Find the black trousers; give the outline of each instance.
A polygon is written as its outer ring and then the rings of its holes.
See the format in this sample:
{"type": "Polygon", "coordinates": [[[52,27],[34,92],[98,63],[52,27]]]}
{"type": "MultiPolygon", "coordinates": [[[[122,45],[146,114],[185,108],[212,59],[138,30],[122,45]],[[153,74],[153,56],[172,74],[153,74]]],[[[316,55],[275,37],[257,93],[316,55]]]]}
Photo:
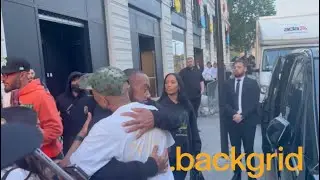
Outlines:
{"type": "MultiPolygon", "coordinates": [[[[184,171],[181,170],[177,171],[173,171],[174,180],[185,180],[185,179],[187,175],[188,171],[184,171]]],[[[170,159],[169,157],[170,166],[174,167],[176,168],[177,166],[175,157],[171,157],[170,159]]],[[[190,161],[188,159],[184,158],[183,157],[181,164],[183,165],[181,166],[187,167],[189,165],[190,161]]]]}
{"type": "MultiPolygon", "coordinates": [[[[254,142],[256,129],[256,125],[254,124],[247,124],[244,122],[237,123],[233,122],[231,122],[229,126],[229,132],[231,144],[235,148],[235,152],[236,158],[241,154],[241,143],[243,143],[244,149],[246,156],[245,155],[246,160],[249,155],[254,152],[254,142]]],[[[240,167],[237,165],[234,172],[236,173],[240,173],[241,171],[240,167]]],[[[254,168],[255,166],[255,161],[253,157],[251,160],[251,164],[254,168]]],[[[249,170],[247,165],[247,172],[252,172],[254,175],[254,172],[249,170]]]]}
{"type": "Polygon", "coordinates": [[[196,116],[197,118],[198,116],[198,112],[201,102],[201,96],[197,98],[194,98],[190,99],[190,101],[194,109],[196,116]]]}

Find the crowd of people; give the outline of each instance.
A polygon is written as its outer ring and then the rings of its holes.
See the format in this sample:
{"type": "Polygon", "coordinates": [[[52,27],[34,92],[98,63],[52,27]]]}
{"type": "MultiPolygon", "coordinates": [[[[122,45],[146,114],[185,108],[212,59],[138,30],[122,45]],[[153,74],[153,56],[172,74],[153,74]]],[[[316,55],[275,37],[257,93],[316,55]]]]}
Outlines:
{"type": "MultiPolygon", "coordinates": [[[[65,91],[55,99],[51,95],[44,87],[40,80],[34,78],[30,65],[26,60],[19,58],[8,58],[8,64],[2,68],[2,80],[5,92],[12,92],[12,107],[2,108],[4,111],[17,106],[31,108],[37,115],[37,122],[35,126],[40,130],[43,139],[40,150],[63,168],[74,166],[79,167],[91,179],[185,179],[187,172],[177,170],[172,173],[169,169],[169,164],[173,166],[176,162],[175,150],[171,147],[181,146],[183,152],[197,155],[201,150],[201,142],[196,120],[197,116],[185,90],[182,78],[177,74],[168,74],[163,85],[163,93],[158,102],[150,99],[150,83],[147,75],[138,70],[130,69],[123,71],[113,67],[104,67],[91,74],[85,74],[78,72],[71,73],[68,79],[65,91]]],[[[2,172],[10,172],[6,179],[16,179],[16,174],[29,171],[32,176],[25,172],[25,178],[35,177],[39,179],[50,179],[45,171],[32,171],[32,169],[18,167],[17,160],[8,165],[2,172]],[[14,171],[8,171],[8,168],[16,167],[14,171]]],[[[189,162],[182,162],[185,166],[189,162]]],[[[7,121],[4,125],[11,123],[7,121]]]]}
{"type": "MultiPolygon", "coordinates": [[[[21,58],[14,58],[8,57],[6,66],[2,67],[2,80],[5,92],[12,92],[12,101],[11,107],[2,108],[1,128],[2,136],[9,138],[13,133],[20,134],[17,141],[22,141],[26,143],[11,145],[3,145],[6,141],[1,140],[1,152],[7,152],[5,162],[1,161],[1,177],[8,180],[29,179],[62,179],[57,173],[51,173],[41,165],[30,151],[37,148],[53,161],[58,164],[63,172],[67,172],[76,179],[111,180],[142,180],[146,179],[183,180],[187,177],[187,171],[171,171],[170,167],[182,166],[187,167],[190,162],[187,157],[179,163],[176,157],[176,147],[181,147],[181,153],[188,153],[196,157],[200,152],[202,145],[197,124],[198,112],[202,95],[205,89],[205,77],[212,65],[208,64],[208,69],[203,72],[196,68],[193,57],[187,58],[187,67],[182,69],[180,73],[170,73],[165,76],[162,94],[158,101],[151,100],[149,77],[138,69],[127,69],[123,71],[115,67],[103,67],[91,73],[72,72],[68,78],[65,91],[55,99],[41,81],[36,78],[28,61],[21,58]],[[36,127],[39,135],[21,135],[23,132],[32,134],[30,127],[36,127]],[[20,152],[10,151],[10,147],[21,150],[20,152]],[[20,127],[13,127],[14,124],[24,124],[20,127]],[[28,143],[29,150],[23,146],[28,143]],[[2,132],[5,128],[10,130],[2,132]]],[[[244,143],[245,152],[253,152],[253,140],[255,130],[253,120],[255,112],[256,102],[255,82],[245,77],[245,63],[238,60],[235,64],[235,76],[238,81],[233,80],[227,83],[230,93],[240,98],[226,99],[226,113],[229,117],[233,133],[230,134],[231,143],[241,151],[241,139],[244,143]],[[241,104],[241,97],[246,98],[246,102],[241,104]],[[252,92],[243,89],[253,87],[252,92]],[[244,131],[250,131],[249,135],[244,135],[244,131]],[[232,88],[234,83],[236,88],[232,88]]],[[[196,180],[203,179],[202,173],[193,169],[191,175],[196,180]]],[[[234,173],[237,178],[240,173],[238,167],[234,173]]]]}

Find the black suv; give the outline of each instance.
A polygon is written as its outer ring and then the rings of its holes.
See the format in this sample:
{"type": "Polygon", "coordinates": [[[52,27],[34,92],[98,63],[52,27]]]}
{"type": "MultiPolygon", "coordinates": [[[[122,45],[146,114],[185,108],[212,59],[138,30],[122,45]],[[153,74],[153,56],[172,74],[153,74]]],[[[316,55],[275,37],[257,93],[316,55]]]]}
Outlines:
{"type": "MultiPolygon", "coordinates": [[[[273,159],[272,172],[268,172],[274,177],[271,179],[294,180],[312,180],[319,179],[319,100],[319,48],[314,48],[297,50],[283,57],[279,58],[274,68],[269,88],[262,107],[262,147],[264,153],[270,153],[279,152],[279,146],[283,147],[284,160],[287,154],[298,152],[298,146],[303,148],[303,171],[290,171],[285,168],[281,171],[278,169],[279,159],[273,159]]],[[[297,164],[297,159],[291,158],[289,162],[291,167],[297,164]]]]}

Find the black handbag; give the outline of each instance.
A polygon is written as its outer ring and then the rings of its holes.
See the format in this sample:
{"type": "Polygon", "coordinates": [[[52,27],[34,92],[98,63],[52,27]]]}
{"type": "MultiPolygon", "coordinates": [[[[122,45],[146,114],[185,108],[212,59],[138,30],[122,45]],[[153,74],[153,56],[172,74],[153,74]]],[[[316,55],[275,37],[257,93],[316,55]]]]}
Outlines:
{"type": "Polygon", "coordinates": [[[205,180],[203,175],[202,172],[197,170],[193,168],[190,172],[190,180],[205,180]]]}

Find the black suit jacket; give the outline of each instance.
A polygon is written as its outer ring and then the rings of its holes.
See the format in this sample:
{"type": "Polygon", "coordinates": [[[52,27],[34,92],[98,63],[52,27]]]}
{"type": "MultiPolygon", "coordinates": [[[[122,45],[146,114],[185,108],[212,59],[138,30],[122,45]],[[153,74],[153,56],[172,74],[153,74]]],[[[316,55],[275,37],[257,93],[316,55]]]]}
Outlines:
{"type": "MultiPolygon", "coordinates": [[[[252,78],[245,77],[243,82],[242,93],[242,98],[241,100],[243,121],[240,123],[251,124],[257,124],[259,120],[258,111],[259,103],[260,89],[256,80],[250,79],[252,78]]],[[[228,122],[235,122],[231,119],[233,119],[233,115],[237,113],[238,108],[236,104],[237,97],[235,91],[235,80],[234,78],[226,81],[224,89],[224,98],[225,102],[224,109],[224,114],[228,122]]]]}

